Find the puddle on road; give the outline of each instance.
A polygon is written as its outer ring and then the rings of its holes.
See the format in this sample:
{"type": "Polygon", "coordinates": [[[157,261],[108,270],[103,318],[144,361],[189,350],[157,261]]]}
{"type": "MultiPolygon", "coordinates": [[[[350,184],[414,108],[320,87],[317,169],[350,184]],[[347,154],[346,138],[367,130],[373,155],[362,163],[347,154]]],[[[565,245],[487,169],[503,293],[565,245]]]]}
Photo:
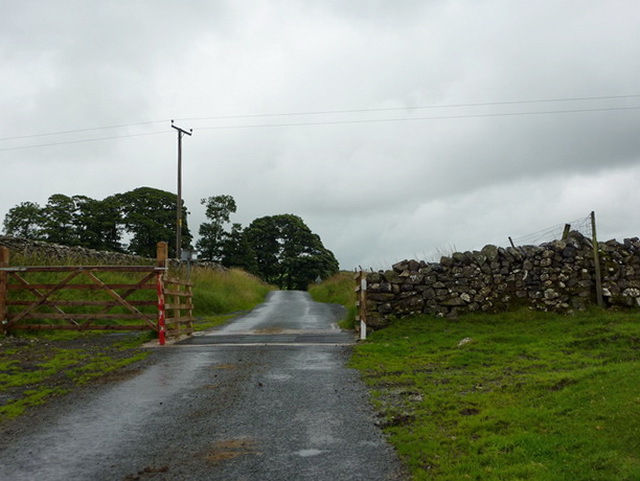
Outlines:
{"type": "Polygon", "coordinates": [[[313,371],[328,370],[334,369],[342,364],[336,358],[334,354],[329,352],[321,352],[315,351],[313,352],[305,351],[296,353],[296,357],[292,362],[297,370],[309,370],[313,371]]]}
{"type": "Polygon", "coordinates": [[[292,378],[293,376],[289,374],[281,374],[273,373],[265,376],[266,378],[267,379],[275,381],[286,381],[292,378]]]}
{"type": "Polygon", "coordinates": [[[211,353],[195,353],[187,356],[181,355],[173,356],[169,362],[155,364],[133,376],[104,390],[88,391],[85,404],[73,403],[74,409],[62,412],[43,425],[47,428],[27,433],[9,447],[3,455],[12,460],[11,472],[2,479],[92,479],[92,470],[97,469],[103,460],[111,458],[121,451],[133,448],[145,429],[153,428],[162,416],[165,405],[171,402],[178,402],[190,393],[200,370],[211,362],[211,353]]]}
{"type": "Polygon", "coordinates": [[[325,451],[317,449],[304,449],[293,453],[296,455],[302,457],[310,457],[319,455],[327,451],[325,451]]]}

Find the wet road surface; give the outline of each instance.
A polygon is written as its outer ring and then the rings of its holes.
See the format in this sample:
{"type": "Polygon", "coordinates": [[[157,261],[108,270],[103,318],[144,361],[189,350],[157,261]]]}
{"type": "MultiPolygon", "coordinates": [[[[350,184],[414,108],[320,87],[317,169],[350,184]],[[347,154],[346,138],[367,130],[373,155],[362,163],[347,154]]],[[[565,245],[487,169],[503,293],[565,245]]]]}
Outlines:
{"type": "Polygon", "coordinates": [[[281,291],[271,293],[266,302],[247,315],[222,328],[169,347],[155,349],[152,365],[119,382],[89,386],[74,395],[56,400],[32,415],[21,417],[0,440],[0,479],[15,480],[315,480],[380,480],[401,479],[398,460],[377,430],[364,388],[356,372],[345,367],[354,335],[334,327],[343,312],[339,306],[313,303],[305,292],[281,291]]]}

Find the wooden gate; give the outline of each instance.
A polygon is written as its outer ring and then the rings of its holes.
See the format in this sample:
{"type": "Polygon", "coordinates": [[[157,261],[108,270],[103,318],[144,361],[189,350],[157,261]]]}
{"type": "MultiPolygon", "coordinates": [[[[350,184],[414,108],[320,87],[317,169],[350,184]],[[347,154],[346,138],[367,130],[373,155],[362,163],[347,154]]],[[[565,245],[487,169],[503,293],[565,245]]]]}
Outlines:
{"type": "Polygon", "coordinates": [[[192,333],[192,296],[191,283],[167,277],[167,243],[159,243],[156,266],[44,266],[10,267],[8,249],[0,246],[0,332],[7,333],[17,329],[30,330],[43,329],[56,330],[153,330],[158,332],[162,344],[164,336],[164,321],[168,326],[169,334],[192,333]],[[173,301],[166,305],[160,300],[168,295],[173,301]],[[165,318],[165,311],[173,312],[172,316],[165,318]],[[185,324],[187,329],[181,330],[181,324],[185,324]]]}

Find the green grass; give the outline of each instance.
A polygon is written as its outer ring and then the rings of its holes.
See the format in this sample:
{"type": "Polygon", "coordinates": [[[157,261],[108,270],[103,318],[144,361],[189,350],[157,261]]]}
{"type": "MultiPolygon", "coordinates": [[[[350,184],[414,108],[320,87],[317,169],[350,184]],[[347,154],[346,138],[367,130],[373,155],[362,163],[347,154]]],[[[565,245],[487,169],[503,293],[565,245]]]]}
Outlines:
{"type": "Polygon", "coordinates": [[[347,313],[345,317],[340,323],[341,327],[347,329],[354,329],[356,311],[355,300],[356,297],[354,289],[356,285],[353,273],[345,272],[341,272],[319,284],[310,286],[308,290],[313,299],[317,302],[322,302],[339,304],[343,305],[347,309],[347,313]]]}
{"type": "Polygon", "coordinates": [[[0,406],[0,421],[14,418],[24,413],[28,408],[44,404],[50,397],[66,394],[67,390],[60,388],[55,388],[53,389],[47,388],[23,391],[23,396],[19,399],[12,400],[6,404],[0,406]]]}
{"type": "Polygon", "coordinates": [[[46,335],[38,336],[30,333],[19,347],[1,348],[0,353],[0,421],[13,418],[21,414],[30,407],[39,405],[52,397],[68,393],[75,387],[147,357],[150,351],[140,351],[139,346],[149,338],[149,333],[128,335],[124,340],[104,342],[94,345],[90,341],[101,334],[87,333],[47,332],[46,335]]]}
{"type": "Polygon", "coordinates": [[[359,345],[351,361],[372,389],[374,404],[390,440],[410,468],[415,480],[522,480],[603,481],[640,479],[640,324],[636,313],[595,311],[570,317],[525,310],[509,314],[464,316],[456,321],[421,316],[399,321],[387,329],[374,333],[368,341],[359,345]]]}
{"type": "Polygon", "coordinates": [[[228,314],[224,315],[220,315],[206,316],[198,318],[196,320],[194,323],[194,331],[201,331],[209,329],[226,324],[228,321],[237,317],[237,314],[228,314]]]}
{"type": "Polygon", "coordinates": [[[239,311],[249,310],[263,301],[266,295],[273,287],[268,285],[258,278],[238,269],[232,269],[224,271],[208,268],[206,269],[196,269],[192,271],[191,279],[194,284],[193,292],[194,315],[199,316],[221,315],[239,311]]]}

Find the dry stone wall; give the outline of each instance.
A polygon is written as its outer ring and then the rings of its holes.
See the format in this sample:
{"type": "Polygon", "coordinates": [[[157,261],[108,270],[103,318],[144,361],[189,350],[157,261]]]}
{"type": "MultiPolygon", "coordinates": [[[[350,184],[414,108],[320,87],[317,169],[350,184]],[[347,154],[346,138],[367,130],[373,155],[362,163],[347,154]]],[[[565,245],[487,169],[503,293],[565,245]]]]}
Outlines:
{"type": "MultiPolygon", "coordinates": [[[[153,265],[156,259],[110,251],[100,251],[77,246],[68,246],[23,238],[4,236],[0,236],[0,246],[8,248],[11,253],[17,253],[40,260],[46,263],[69,262],[80,265],[89,262],[100,265],[153,265]]],[[[194,261],[191,266],[226,270],[222,265],[216,262],[204,261],[194,261]]],[[[182,267],[185,263],[170,258],[170,267],[182,267]]]]}
{"type": "MultiPolygon", "coordinates": [[[[442,258],[439,263],[427,263],[423,261],[405,260],[394,265],[391,270],[368,273],[367,320],[369,327],[378,328],[386,326],[391,319],[419,313],[454,317],[461,313],[474,311],[497,312],[520,306],[527,306],[541,310],[563,312],[582,310],[595,303],[595,267],[591,240],[576,232],[571,232],[567,239],[538,245],[505,248],[488,245],[479,251],[458,252],[442,258]]],[[[640,242],[637,237],[621,242],[613,240],[599,244],[604,300],[607,306],[640,307],[640,242]]]]}
{"type": "Polygon", "coordinates": [[[23,238],[6,236],[0,236],[0,246],[7,247],[12,254],[17,253],[27,256],[32,256],[38,259],[55,262],[72,260],[80,264],[89,259],[93,262],[105,265],[132,264],[137,263],[141,265],[153,264],[156,260],[143,257],[108,251],[99,251],[76,246],[72,247],[40,241],[23,238]]]}

